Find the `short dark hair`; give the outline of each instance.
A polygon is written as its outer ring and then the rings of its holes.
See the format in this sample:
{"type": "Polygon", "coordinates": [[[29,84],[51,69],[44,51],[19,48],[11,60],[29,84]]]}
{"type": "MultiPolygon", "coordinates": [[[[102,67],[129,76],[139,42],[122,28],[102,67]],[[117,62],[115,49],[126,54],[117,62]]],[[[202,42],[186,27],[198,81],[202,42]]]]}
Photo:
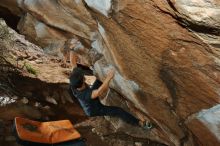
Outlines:
{"type": "Polygon", "coordinates": [[[84,80],[84,72],[81,68],[75,67],[77,68],[74,68],[69,79],[70,79],[70,84],[73,89],[79,88],[82,87],[84,80]]]}

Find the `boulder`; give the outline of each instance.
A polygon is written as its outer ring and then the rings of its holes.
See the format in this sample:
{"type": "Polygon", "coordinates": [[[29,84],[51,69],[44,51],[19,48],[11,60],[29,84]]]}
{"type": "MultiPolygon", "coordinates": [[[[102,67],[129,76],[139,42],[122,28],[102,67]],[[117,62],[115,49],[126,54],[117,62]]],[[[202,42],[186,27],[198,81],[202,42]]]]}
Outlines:
{"type": "MultiPolygon", "coordinates": [[[[130,104],[126,106],[123,103],[123,109],[136,109],[133,114],[137,117],[140,113],[145,119],[148,119],[157,126],[154,130],[146,132],[147,138],[169,145],[174,145],[178,146],[182,145],[191,146],[204,145],[208,146],[219,145],[219,137],[214,129],[208,127],[218,127],[219,121],[214,118],[209,121],[201,119],[201,115],[191,119],[192,115],[196,115],[205,109],[209,112],[213,106],[217,106],[220,102],[219,94],[220,78],[219,65],[220,67],[219,54],[220,27],[219,16],[219,2],[216,0],[201,0],[197,1],[187,0],[167,0],[163,1],[159,0],[146,1],[142,0],[109,0],[101,1],[97,0],[93,1],[89,0],[56,0],[47,1],[39,0],[21,0],[18,5],[26,15],[20,24],[28,27],[18,27],[24,33],[38,43],[44,45],[45,38],[52,35],[49,40],[58,42],[66,39],[65,33],[74,35],[89,43],[86,51],[91,58],[95,57],[89,54],[90,50],[94,50],[99,57],[89,63],[94,66],[94,72],[100,80],[104,80],[106,73],[111,67],[117,71],[111,85],[112,91],[116,92],[117,103],[107,101],[107,104],[113,104],[120,105],[124,100],[130,104]],[[208,138],[204,139],[203,133],[209,134],[208,138]],[[35,29],[38,23],[42,28],[35,29]],[[46,30],[44,35],[41,30],[46,30]],[[210,139],[210,143],[205,142],[210,139]]],[[[136,128],[135,136],[144,135],[136,128]]],[[[110,119],[117,126],[121,124],[120,121],[110,119]]],[[[120,131],[130,135],[135,133],[128,133],[125,127],[120,131]]],[[[48,76],[44,76],[45,81],[51,77],[47,71],[48,76]]],[[[53,66],[49,69],[53,70],[53,66]]],[[[124,127],[124,123],[120,125],[124,127]]]]}
{"type": "Polygon", "coordinates": [[[99,23],[99,31],[106,45],[106,54],[105,59],[99,61],[95,64],[100,78],[103,79],[103,72],[109,68],[109,63],[117,69],[119,74],[123,80],[119,80],[117,73],[111,86],[134,104],[134,106],[151,118],[161,129],[162,135],[167,135],[170,142],[176,145],[181,145],[187,141],[190,131],[185,130],[184,121],[190,115],[198,112],[203,109],[210,108],[215,105],[219,104],[219,93],[217,88],[219,85],[218,57],[217,53],[211,50],[211,47],[208,45],[196,35],[178,23],[177,19],[171,16],[174,12],[173,7],[170,8],[170,3],[164,3],[163,8],[158,10],[156,6],[161,7],[161,3],[156,2],[131,1],[116,13],[112,13],[111,20],[101,14],[92,13],[99,23]],[[129,80],[134,83],[131,87],[129,80]],[[169,15],[163,11],[171,12],[169,15]]]}
{"type": "Polygon", "coordinates": [[[220,8],[220,2],[216,0],[200,0],[196,1],[190,0],[180,0],[176,1],[176,0],[160,2],[159,0],[154,0],[159,4],[160,4],[158,8],[164,12],[171,15],[176,18],[181,25],[185,26],[197,35],[204,42],[213,46],[213,50],[218,50],[220,47],[220,35],[219,37],[220,31],[220,8]],[[167,6],[166,9],[162,3],[167,3],[171,6],[168,8],[167,6]]]}
{"type": "Polygon", "coordinates": [[[49,53],[47,54],[51,54],[55,55],[60,54],[59,49],[64,46],[63,45],[66,40],[73,35],[64,32],[55,28],[53,28],[49,26],[44,23],[39,21],[34,17],[31,14],[27,13],[27,14],[23,16],[19,22],[18,27],[19,32],[24,35],[25,35],[27,39],[44,48],[45,51],[49,53]]]}
{"type": "Polygon", "coordinates": [[[37,19],[43,22],[48,25],[59,29],[82,37],[86,39],[92,39],[94,36],[96,31],[96,27],[95,22],[84,6],[83,1],[81,0],[74,1],[70,0],[60,0],[56,1],[54,0],[50,1],[36,0],[24,0],[19,3],[19,7],[25,11],[30,13],[31,14],[37,19]]]}
{"type": "Polygon", "coordinates": [[[186,121],[187,126],[194,134],[196,138],[196,140],[199,144],[200,145],[205,146],[214,145],[212,146],[219,145],[220,143],[220,120],[219,114],[220,112],[220,106],[218,105],[206,110],[202,110],[202,111],[196,114],[189,117],[188,121],[186,121]]]}
{"type": "Polygon", "coordinates": [[[176,9],[182,16],[186,16],[184,18],[190,22],[199,26],[205,26],[208,28],[214,28],[219,30],[220,28],[220,20],[219,15],[220,17],[220,11],[219,6],[220,8],[220,2],[217,0],[200,0],[196,1],[188,0],[180,0],[176,1],[173,1],[172,3],[176,8],[176,9]]]}

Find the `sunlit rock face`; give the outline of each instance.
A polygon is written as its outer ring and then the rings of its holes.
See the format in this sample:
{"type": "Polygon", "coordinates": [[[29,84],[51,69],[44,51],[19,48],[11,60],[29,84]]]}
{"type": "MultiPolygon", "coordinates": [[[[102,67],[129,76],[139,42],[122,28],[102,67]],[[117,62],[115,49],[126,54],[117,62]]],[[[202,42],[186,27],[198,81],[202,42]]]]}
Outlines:
{"type": "Polygon", "coordinates": [[[108,17],[110,12],[111,12],[112,2],[112,0],[85,0],[85,1],[89,7],[93,8],[94,9],[99,12],[108,17]]]}
{"type": "Polygon", "coordinates": [[[71,0],[48,1],[36,0],[38,1],[26,0],[17,0],[19,1],[7,2],[1,1],[0,4],[5,7],[6,7],[13,12],[16,10],[11,8],[17,6],[16,9],[23,10],[23,14],[18,28],[21,33],[26,35],[28,39],[46,49],[54,53],[62,46],[64,41],[69,38],[77,36],[86,40],[93,40],[96,35],[96,24],[94,19],[92,19],[90,14],[85,8],[82,0],[71,1],[71,0]]]}
{"type": "Polygon", "coordinates": [[[25,35],[27,39],[44,48],[44,50],[50,54],[51,54],[55,55],[60,53],[59,50],[62,46],[63,47],[64,42],[71,36],[71,34],[65,33],[59,30],[60,29],[53,28],[50,26],[38,20],[30,14],[28,12],[26,15],[22,17],[18,25],[19,32],[25,35]]]}
{"type": "Polygon", "coordinates": [[[180,17],[189,25],[190,29],[196,32],[203,41],[211,45],[216,48],[220,49],[220,36],[219,38],[220,30],[220,1],[216,0],[181,0],[173,2],[173,6],[175,7],[177,12],[179,13],[179,17],[180,17]]]}
{"type": "Polygon", "coordinates": [[[186,19],[188,19],[194,23],[198,24],[199,25],[203,25],[209,27],[216,28],[220,28],[220,2],[217,0],[177,0],[179,1],[174,1],[173,3],[177,8],[177,9],[181,14],[186,16],[186,19]]]}
{"type": "Polygon", "coordinates": [[[218,125],[218,120],[210,119],[212,122],[205,121],[200,118],[190,118],[195,114],[199,113],[204,109],[208,110],[214,106],[218,105],[220,101],[220,94],[219,89],[220,85],[219,34],[219,2],[212,0],[202,0],[198,1],[192,0],[154,0],[150,1],[138,0],[121,0],[109,1],[111,0],[95,1],[87,0],[83,1],[79,0],[53,0],[49,1],[37,0],[24,0],[19,2],[19,6],[23,11],[23,13],[28,13],[26,21],[22,20],[24,25],[19,27],[20,31],[34,40],[38,43],[46,44],[50,42],[44,42],[48,36],[51,40],[61,41],[73,36],[77,36],[91,43],[88,49],[92,48],[101,55],[93,64],[95,73],[99,79],[103,80],[108,69],[115,68],[116,74],[111,84],[111,86],[120,98],[128,104],[129,109],[135,109],[133,113],[137,116],[141,114],[145,118],[151,120],[157,127],[146,134],[147,138],[161,142],[168,145],[206,146],[219,145],[219,137],[213,129],[206,128],[218,125]],[[210,133],[210,143],[206,143],[201,133],[210,133]],[[27,21],[28,16],[32,21],[27,21]],[[39,25],[43,27],[36,27],[39,25]]]}
{"type": "Polygon", "coordinates": [[[34,16],[39,20],[40,20],[49,25],[60,29],[67,32],[70,32],[76,35],[82,36],[83,38],[90,39],[92,36],[95,29],[95,25],[94,21],[91,17],[87,10],[85,8],[82,2],[82,1],[61,0],[56,1],[30,0],[23,0],[19,5],[22,9],[28,12],[34,16]]]}
{"type": "Polygon", "coordinates": [[[193,117],[190,117],[188,125],[191,130],[192,130],[196,137],[202,137],[204,138],[199,140],[201,140],[203,145],[216,145],[220,140],[220,116],[220,106],[218,105],[214,107],[207,110],[203,110],[200,112],[194,115],[191,116],[193,117]]]}

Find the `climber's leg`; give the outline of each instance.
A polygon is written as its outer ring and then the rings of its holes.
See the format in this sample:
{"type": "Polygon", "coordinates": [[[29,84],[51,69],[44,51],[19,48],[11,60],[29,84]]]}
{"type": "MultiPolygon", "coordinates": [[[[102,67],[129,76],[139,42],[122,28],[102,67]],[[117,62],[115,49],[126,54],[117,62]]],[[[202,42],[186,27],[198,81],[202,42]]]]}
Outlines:
{"type": "Polygon", "coordinates": [[[91,116],[107,116],[118,117],[125,121],[126,122],[130,124],[140,126],[147,130],[149,130],[153,128],[154,128],[153,124],[149,121],[140,120],[136,118],[132,115],[129,113],[118,107],[112,106],[101,106],[103,107],[99,108],[101,110],[94,112],[96,113],[91,116]]]}
{"type": "Polygon", "coordinates": [[[129,113],[118,107],[112,106],[103,106],[99,112],[97,113],[99,117],[100,116],[109,116],[118,117],[125,121],[126,122],[133,125],[139,125],[139,120],[129,113]]]}

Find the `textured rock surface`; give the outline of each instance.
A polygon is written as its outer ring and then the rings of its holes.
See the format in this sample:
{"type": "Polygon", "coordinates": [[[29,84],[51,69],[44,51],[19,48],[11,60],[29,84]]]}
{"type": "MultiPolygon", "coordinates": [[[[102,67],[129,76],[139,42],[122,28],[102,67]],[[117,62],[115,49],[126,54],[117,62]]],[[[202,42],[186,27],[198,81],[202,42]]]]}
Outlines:
{"type": "Polygon", "coordinates": [[[13,14],[18,15],[22,15],[22,12],[19,8],[17,2],[17,0],[1,0],[0,5],[0,6],[5,7],[10,10],[13,14]]]}
{"type": "MultiPolygon", "coordinates": [[[[5,48],[6,49],[10,52],[10,56],[7,57],[10,58],[12,64],[17,67],[24,70],[23,75],[29,77],[36,78],[42,81],[49,83],[68,83],[68,75],[71,71],[71,69],[66,68],[62,68],[61,65],[60,61],[56,58],[44,54],[43,50],[39,47],[31,43],[24,38],[24,36],[18,34],[13,30],[7,27],[4,21],[0,20],[0,23],[1,29],[3,28],[9,32],[10,36],[9,38],[2,36],[3,38],[1,41],[5,48]]],[[[2,31],[1,30],[1,35],[2,35],[2,31]]]]}
{"type": "MultiPolygon", "coordinates": [[[[2,86],[7,87],[4,81],[0,77],[0,91],[5,91],[0,93],[0,144],[3,145],[16,146],[18,145],[13,134],[10,129],[12,125],[14,117],[24,117],[32,119],[46,121],[50,120],[69,119],[74,123],[83,121],[86,118],[80,106],[72,99],[68,93],[67,75],[63,73],[69,69],[63,69],[58,65],[60,65],[55,58],[48,55],[44,55],[42,50],[38,47],[26,41],[23,37],[7,27],[5,23],[0,19],[0,36],[2,36],[2,28],[9,31],[11,35],[0,40],[1,44],[0,49],[2,53],[2,49],[6,49],[10,54],[7,58],[13,66],[18,67],[20,71],[20,74],[14,74],[7,78],[15,91],[8,93],[2,86]],[[31,68],[37,71],[37,75],[32,72],[28,71],[27,66],[24,65],[24,62],[31,68]]],[[[114,128],[109,121],[106,121],[103,117],[89,120],[82,123],[78,124],[77,129],[87,140],[88,145],[94,146],[101,145],[110,146],[115,145],[119,146],[122,145],[132,145],[135,143],[140,143],[144,145],[156,146],[163,146],[163,144],[146,139],[145,132],[139,128],[139,130],[135,127],[130,126],[120,122],[123,126],[118,125],[118,119],[111,119],[111,121],[115,121],[114,128]],[[130,130],[127,131],[128,134],[122,132],[125,130],[119,127],[124,127],[124,129],[130,127],[130,130]],[[142,138],[139,137],[140,131],[142,131],[142,138]],[[131,128],[135,128],[136,134],[131,128]]],[[[114,92],[111,92],[109,99],[119,105],[118,98],[113,96],[121,96],[114,92]]],[[[1,62],[0,69],[2,74],[8,74],[1,62]]],[[[126,104],[122,107],[126,108],[126,104]]],[[[108,104],[111,103],[109,100],[108,104]]]]}
{"type": "Polygon", "coordinates": [[[191,22],[198,25],[202,25],[207,27],[219,29],[220,27],[220,17],[219,19],[220,11],[220,2],[217,0],[200,0],[196,1],[190,0],[178,0],[180,1],[175,1],[174,0],[173,5],[177,7],[177,12],[178,10],[180,14],[184,16],[185,14],[185,19],[187,19],[191,22]]]}
{"type": "Polygon", "coordinates": [[[202,141],[197,141],[202,145],[216,145],[220,140],[220,127],[219,129],[220,123],[220,116],[219,118],[220,109],[219,105],[208,110],[204,110],[199,113],[195,114],[197,115],[193,115],[189,118],[189,122],[187,124],[190,129],[195,133],[195,137],[200,138],[198,137],[203,137],[203,139],[199,139],[202,141]]]}
{"type": "Polygon", "coordinates": [[[34,1],[30,0],[25,0],[21,2],[20,3],[19,7],[20,7],[24,10],[25,10],[34,16],[39,20],[40,20],[49,25],[71,33],[82,37],[87,39],[91,39],[93,36],[93,32],[95,32],[95,22],[91,17],[91,16],[88,12],[84,6],[82,1],[81,0],[73,1],[68,0],[48,1],[38,0],[34,1]]]}
{"type": "Polygon", "coordinates": [[[27,36],[27,39],[45,48],[43,49],[48,52],[50,54],[58,54],[61,52],[57,51],[61,48],[65,41],[68,37],[68,35],[70,36],[72,35],[63,32],[57,29],[51,27],[39,21],[30,14],[28,12],[20,21],[18,25],[19,32],[27,36]]]}
{"type": "MultiPolygon", "coordinates": [[[[48,38],[60,41],[66,38],[65,33],[82,38],[95,50],[103,56],[94,64],[96,74],[102,81],[107,70],[112,67],[117,70],[111,86],[117,94],[118,102],[113,104],[117,104],[124,100],[129,104],[123,108],[133,109],[136,116],[140,115],[147,119],[149,119],[158,126],[154,129],[146,133],[147,138],[161,142],[170,145],[219,145],[219,135],[216,136],[216,132],[206,127],[219,125],[210,121],[210,125],[204,124],[205,122],[198,118],[194,119],[188,118],[204,109],[209,109],[220,103],[219,92],[220,82],[219,39],[220,35],[219,4],[218,0],[201,0],[197,1],[193,0],[154,0],[150,1],[140,0],[118,0],[112,1],[108,0],[104,1],[77,0],[73,1],[69,0],[48,1],[38,0],[21,0],[18,5],[24,13],[29,13],[26,17],[26,21],[19,23],[29,27],[19,27],[20,31],[24,30],[25,34],[40,44],[44,41],[46,36],[54,35],[48,38]],[[42,29],[28,29],[35,28],[40,21],[47,31],[45,36],[40,34],[42,29]],[[200,133],[210,133],[210,143],[206,143],[200,133]],[[33,17],[31,21],[27,21],[28,15],[33,17]],[[203,130],[198,132],[198,128],[203,130]]],[[[142,137],[141,131],[134,129],[129,135],[140,132],[136,136],[142,137]]],[[[122,131],[127,133],[122,127],[122,131]]],[[[49,41],[44,44],[50,44],[49,41]]]]}
{"type": "Polygon", "coordinates": [[[182,25],[186,26],[191,30],[195,32],[204,42],[211,45],[215,48],[220,48],[220,36],[219,38],[220,30],[220,26],[219,28],[220,21],[219,17],[220,13],[220,2],[217,0],[200,0],[196,1],[192,0],[181,0],[175,1],[169,0],[168,3],[171,7],[173,10],[172,12],[166,9],[163,8],[165,7],[161,5],[160,9],[161,9],[174,17],[176,17],[181,24],[182,22],[182,25]]]}
{"type": "Polygon", "coordinates": [[[103,0],[105,1],[101,0],[85,0],[85,1],[89,7],[90,7],[99,12],[108,17],[110,12],[111,12],[112,2],[112,0],[103,0]]]}
{"type": "MultiPolygon", "coordinates": [[[[7,27],[4,21],[0,20],[0,53],[0,60],[4,56],[7,62],[19,70],[19,72],[13,72],[8,75],[9,71],[1,61],[0,70],[1,77],[0,80],[0,123],[0,145],[17,146],[16,139],[11,130],[13,123],[13,119],[16,117],[25,117],[33,120],[46,121],[50,121],[67,119],[71,120],[74,124],[77,123],[76,127],[86,140],[87,145],[94,146],[100,145],[107,146],[117,145],[118,146],[140,144],[148,146],[164,146],[164,145],[145,138],[148,137],[142,129],[136,127],[132,127],[122,122],[120,122],[122,126],[118,125],[118,119],[113,118],[109,121],[115,121],[114,125],[103,117],[99,118],[92,118],[89,120],[85,121],[86,118],[80,106],[72,99],[68,93],[68,84],[66,84],[67,76],[63,75],[57,62],[51,56],[43,54],[39,47],[28,42],[23,37],[7,27]],[[7,78],[7,81],[2,80],[2,76],[6,74],[7,78]],[[19,66],[25,61],[29,67],[24,65],[23,67],[19,66]],[[3,49],[9,53],[5,56],[6,52],[2,55],[3,49]],[[37,74],[33,74],[33,69],[37,70],[37,74]],[[129,128],[126,133],[123,132],[125,128],[129,128]],[[140,139],[140,131],[142,131],[142,135],[140,139]],[[7,32],[3,36],[3,31],[7,32]],[[30,68],[32,68],[32,72],[30,72],[30,68]],[[13,89],[8,87],[13,86],[13,89]],[[10,85],[6,86],[8,82],[10,85]],[[132,130],[134,128],[136,132],[132,130]]],[[[117,93],[112,91],[108,99],[118,104],[119,104],[115,95],[119,96],[117,93]]],[[[126,108],[126,104],[122,107],[126,108]]]]}

